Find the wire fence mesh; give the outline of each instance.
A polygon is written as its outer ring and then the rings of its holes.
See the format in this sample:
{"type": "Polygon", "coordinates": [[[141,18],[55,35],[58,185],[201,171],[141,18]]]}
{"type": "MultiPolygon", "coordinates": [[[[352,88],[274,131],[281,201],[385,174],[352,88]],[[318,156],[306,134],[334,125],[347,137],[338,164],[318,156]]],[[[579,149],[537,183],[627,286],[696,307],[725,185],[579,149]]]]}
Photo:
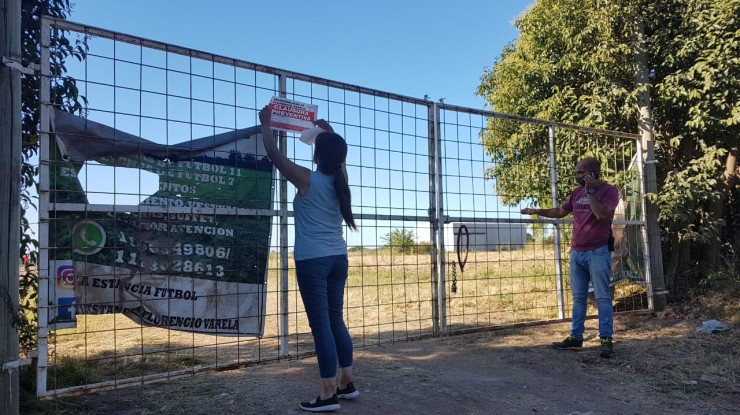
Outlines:
{"type": "MultiPolygon", "coordinates": [[[[646,310],[648,282],[642,219],[639,147],[630,134],[586,129],[459,107],[346,84],[58,20],[44,20],[48,37],[58,28],[81,38],[89,49],[85,60],[68,62],[65,78],[44,71],[51,84],[74,80],[87,106],[68,123],[79,125],[77,147],[85,156],[75,160],[61,136],[64,115],[44,105],[53,125],[42,127],[40,212],[39,396],[49,396],[158,380],[209,370],[310,355],[314,346],[294,277],[292,197],[296,188],[261,163],[256,113],[276,95],[318,105],[320,113],[348,143],[347,170],[359,232],[345,231],[350,266],[345,299],[345,319],[356,347],[560,319],[568,315],[567,261],[569,222],[523,217],[518,211],[528,205],[548,203],[548,191],[562,200],[565,177],[571,177],[575,160],[557,157],[559,150],[547,145],[556,130],[563,142],[577,142],[575,152],[601,155],[605,180],[618,186],[623,193],[614,228],[620,242],[614,256],[616,311],[646,310]],[[223,306],[225,297],[234,297],[238,309],[249,296],[258,317],[198,319],[200,314],[223,306]],[[177,303],[203,295],[202,280],[214,286],[204,311],[193,306],[188,317],[173,318],[177,303]],[[545,198],[512,190],[511,178],[538,188],[545,198]],[[109,290],[107,301],[85,297],[93,288],[109,290]],[[543,142],[541,153],[522,157],[528,143],[543,142]],[[502,147],[489,137],[510,133],[512,139],[502,147]],[[147,310],[143,298],[163,306],[158,314],[147,310]],[[190,288],[173,288],[186,277],[190,288]],[[145,281],[142,275],[154,276],[156,283],[145,281]],[[245,322],[256,325],[246,334],[245,322]]],[[[292,133],[280,133],[284,152],[299,164],[312,168],[312,149],[292,133]]]]}

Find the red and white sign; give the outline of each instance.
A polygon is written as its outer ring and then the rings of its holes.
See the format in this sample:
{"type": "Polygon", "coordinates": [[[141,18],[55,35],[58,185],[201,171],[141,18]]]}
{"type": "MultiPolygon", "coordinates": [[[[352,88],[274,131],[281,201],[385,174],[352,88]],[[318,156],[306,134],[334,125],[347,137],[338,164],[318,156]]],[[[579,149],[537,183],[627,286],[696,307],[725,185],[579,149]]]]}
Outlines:
{"type": "Polygon", "coordinates": [[[271,129],[300,133],[309,128],[313,127],[313,123],[316,119],[316,115],[318,110],[318,105],[310,104],[294,101],[279,97],[273,97],[269,104],[271,112],[271,129]]]}

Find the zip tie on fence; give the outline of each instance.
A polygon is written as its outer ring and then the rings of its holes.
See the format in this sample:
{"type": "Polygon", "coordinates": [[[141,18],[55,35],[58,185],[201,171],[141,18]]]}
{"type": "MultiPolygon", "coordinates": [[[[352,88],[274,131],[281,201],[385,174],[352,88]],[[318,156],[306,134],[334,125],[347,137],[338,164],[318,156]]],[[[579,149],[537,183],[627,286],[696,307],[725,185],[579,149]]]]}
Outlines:
{"type": "Polygon", "coordinates": [[[17,360],[6,362],[2,364],[2,368],[1,372],[11,371],[18,368],[22,366],[28,365],[32,363],[32,359],[17,359],[17,360]]]}
{"type": "Polygon", "coordinates": [[[657,162],[657,160],[655,159],[651,160],[647,160],[643,163],[646,164],[656,164],[657,162]]]}

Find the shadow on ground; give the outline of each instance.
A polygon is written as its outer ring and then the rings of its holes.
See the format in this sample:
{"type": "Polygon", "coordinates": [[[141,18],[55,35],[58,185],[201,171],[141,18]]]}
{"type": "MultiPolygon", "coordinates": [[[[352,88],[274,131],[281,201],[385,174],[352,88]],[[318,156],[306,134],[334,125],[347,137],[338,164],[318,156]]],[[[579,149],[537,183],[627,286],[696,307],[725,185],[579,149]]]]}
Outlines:
{"type": "MultiPolygon", "coordinates": [[[[355,383],[362,394],[354,401],[342,401],[341,414],[625,414],[732,414],[740,407],[740,389],[734,377],[717,376],[714,383],[702,381],[699,373],[683,375],[670,367],[670,357],[682,350],[665,353],[665,345],[682,344],[686,347],[694,342],[677,343],[677,339],[695,339],[699,342],[707,341],[696,334],[697,321],[667,322],[646,314],[616,316],[615,358],[599,359],[596,320],[588,320],[585,348],[579,352],[552,350],[549,342],[560,340],[568,331],[568,322],[376,346],[355,351],[355,383]]],[[[315,358],[310,357],[226,371],[202,373],[197,376],[55,400],[58,413],[88,415],[219,414],[299,414],[298,401],[315,397],[319,391],[315,358]]],[[[735,330],[720,335],[727,344],[740,344],[740,337],[735,330]]]]}

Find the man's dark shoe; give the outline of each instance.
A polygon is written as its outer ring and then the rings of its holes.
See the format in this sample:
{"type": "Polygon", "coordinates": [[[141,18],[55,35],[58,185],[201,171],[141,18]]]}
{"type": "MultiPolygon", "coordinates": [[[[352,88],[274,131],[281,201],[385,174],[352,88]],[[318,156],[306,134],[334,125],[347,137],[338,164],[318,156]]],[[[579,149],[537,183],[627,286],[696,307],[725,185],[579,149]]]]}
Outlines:
{"type": "Polygon", "coordinates": [[[613,356],[614,356],[613,345],[612,339],[608,338],[601,338],[600,343],[600,357],[605,358],[609,358],[613,356]]]}
{"type": "Polygon", "coordinates": [[[551,344],[554,349],[565,350],[580,350],[583,344],[583,340],[575,337],[569,334],[562,342],[556,342],[551,344]]]}
{"type": "Polygon", "coordinates": [[[349,382],[344,389],[337,388],[336,396],[340,399],[352,399],[360,395],[359,391],[355,387],[352,382],[349,382]]]}
{"type": "Polygon", "coordinates": [[[336,394],[331,397],[324,400],[322,400],[320,395],[313,401],[305,401],[300,403],[300,408],[305,411],[314,412],[323,412],[332,411],[340,409],[340,405],[338,401],[337,395],[336,394]]]}

